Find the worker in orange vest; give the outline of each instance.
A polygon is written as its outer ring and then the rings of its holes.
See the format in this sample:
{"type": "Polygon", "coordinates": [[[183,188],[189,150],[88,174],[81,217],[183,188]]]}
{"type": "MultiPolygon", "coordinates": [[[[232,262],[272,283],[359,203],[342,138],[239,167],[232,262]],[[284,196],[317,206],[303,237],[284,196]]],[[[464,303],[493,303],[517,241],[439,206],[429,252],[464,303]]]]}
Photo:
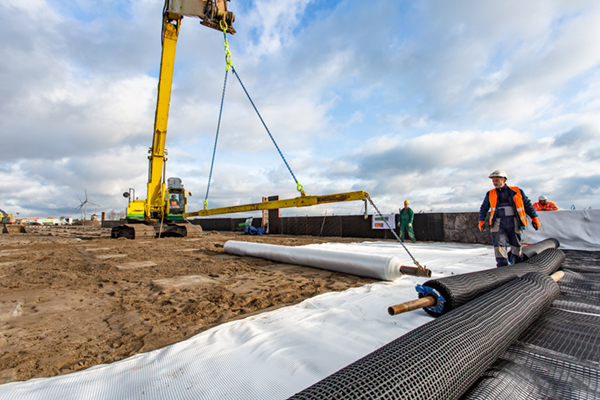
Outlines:
{"type": "Polygon", "coordinates": [[[510,187],[506,185],[507,175],[503,170],[496,170],[489,175],[495,188],[487,192],[479,212],[479,226],[480,232],[484,225],[488,211],[490,211],[489,222],[491,227],[492,241],[495,253],[497,267],[505,266],[512,262],[516,263],[522,261],[521,232],[528,225],[527,214],[532,220],[532,224],[535,230],[539,229],[540,223],[536,212],[523,190],[516,186],[510,187]],[[511,250],[509,255],[508,249],[509,245],[511,250]]]}
{"type": "Polygon", "coordinates": [[[180,203],[179,200],[175,194],[171,195],[170,204],[171,213],[175,212],[179,212],[180,207],[180,203]]]}
{"type": "Polygon", "coordinates": [[[536,211],[555,211],[559,210],[555,203],[548,201],[546,197],[544,196],[540,196],[538,200],[538,202],[534,203],[533,206],[536,211]]]}

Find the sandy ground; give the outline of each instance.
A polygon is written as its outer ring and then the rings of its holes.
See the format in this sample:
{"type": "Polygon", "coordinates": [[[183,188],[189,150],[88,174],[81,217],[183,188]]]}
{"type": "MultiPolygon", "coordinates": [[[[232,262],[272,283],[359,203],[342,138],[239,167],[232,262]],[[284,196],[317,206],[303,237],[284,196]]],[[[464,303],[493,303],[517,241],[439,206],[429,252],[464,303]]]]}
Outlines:
{"type": "Polygon", "coordinates": [[[295,246],[313,243],[365,241],[363,239],[325,238],[286,236],[251,236],[232,233],[207,232],[204,238],[168,238],[144,240],[110,239],[110,229],[86,227],[52,227],[35,229],[26,234],[0,234],[0,383],[66,374],[100,364],[113,362],[139,353],[153,350],[185,339],[219,324],[292,304],[325,292],[339,291],[373,282],[369,279],[311,268],[278,263],[262,259],[232,256],[223,252],[222,245],[228,240],[244,240],[295,246]]]}

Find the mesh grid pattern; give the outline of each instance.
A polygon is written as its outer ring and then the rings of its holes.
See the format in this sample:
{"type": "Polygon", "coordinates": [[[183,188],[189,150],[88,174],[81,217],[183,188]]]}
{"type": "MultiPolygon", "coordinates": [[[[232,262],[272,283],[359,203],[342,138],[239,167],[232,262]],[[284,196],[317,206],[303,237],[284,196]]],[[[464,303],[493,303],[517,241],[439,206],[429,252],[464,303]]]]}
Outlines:
{"type": "Polygon", "coordinates": [[[523,256],[525,260],[529,259],[538,254],[542,253],[544,250],[552,248],[559,248],[559,241],[553,238],[549,238],[540,242],[526,246],[523,246],[522,249],[523,256]]]}
{"type": "Polygon", "coordinates": [[[561,295],[553,304],[554,307],[560,308],[566,310],[596,314],[600,315],[600,274],[575,272],[571,270],[564,270],[565,276],[560,280],[561,295]]]}
{"type": "Polygon", "coordinates": [[[575,296],[561,294],[561,295],[553,304],[553,306],[561,309],[566,310],[584,313],[588,313],[600,315],[600,306],[596,300],[591,298],[575,296]]]}
{"type": "Polygon", "coordinates": [[[560,281],[561,295],[553,304],[554,307],[566,310],[596,314],[600,314],[600,253],[597,252],[565,250],[566,260],[562,264],[565,275],[560,281]]]}
{"type": "MultiPolygon", "coordinates": [[[[500,268],[496,268],[458,275],[427,281],[423,285],[437,290],[446,301],[443,309],[441,313],[435,312],[427,308],[424,310],[431,315],[437,317],[459,307],[480,296],[510,281],[520,277],[530,272],[539,272],[548,275],[554,273],[565,259],[565,255],[560,249],[550,248],[522,263],[500,268]]],[[[423,297],[420,293],[419,297],[423,297]]]]}
{"type": "Polygon", "coordinates": [[[530,346],[542,348],[583,361],[588,361],[600,366],[600,320],[600,316],[570,312],[552,307],[543,314],[518,340],[530,346]]]}
{"type": "Polygon", "coordinates": [[[559,294],[558,286],[549,276],[539,273],[529,273],[479,297],[466,305],[412,331],[295,395],[291,399],[373,399],[396,398],[419,399],[458,399],[496,359],[533,321],[537,319],[559,294]]]}
{"type": "Polygon", "coordinates": [[[552,303],[552,307],[530,326],[518,339],[482,376],[462,398],[470,399],[600,399],[600,312],[600,252],[565,251],[567,258],[563,264],[566,275],[558,284],[562,294],[552,303]]]}
{"type": "Polygon", "coordinates": [[[600,395],[600,388],[598,384],[600,380],[600,369],[596,366],[557,356],[556,354],[545,354],[541,351],[534,352],[519,344],[510,347],[479,379],[462,398],[471,400],[478,399],[512,400],[529,399],[558,399],[565,400],[598,399],[600,395]]]}
{"type": "Polygon", "coordinates": [[[572,271],[593,274],[600,274],[600,257],[598,257],[598,252],[584,251],[564,250],[565,254],[567,258],[563,264],[563,267],[572,271]]]}

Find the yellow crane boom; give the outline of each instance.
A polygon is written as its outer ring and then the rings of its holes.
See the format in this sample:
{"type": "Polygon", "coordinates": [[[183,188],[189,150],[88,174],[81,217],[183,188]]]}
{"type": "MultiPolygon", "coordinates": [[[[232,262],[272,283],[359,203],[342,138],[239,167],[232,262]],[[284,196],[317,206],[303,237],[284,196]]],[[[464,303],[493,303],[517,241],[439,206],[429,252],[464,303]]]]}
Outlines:
{"type": "Polygon", "coordinates": [[[286,208],[312,206],[320,204],[360,200],[366,201],[369,197],[368,193],[364,191],[356,191],[352,192],[347,192],[343,193],[326,195],[302,196],[296,198],[257,203],[242,205],[209,209],[205,209],[198,211],[183,214],[183,218],[206,216],[260,210],[266,210],[286,208]]]}

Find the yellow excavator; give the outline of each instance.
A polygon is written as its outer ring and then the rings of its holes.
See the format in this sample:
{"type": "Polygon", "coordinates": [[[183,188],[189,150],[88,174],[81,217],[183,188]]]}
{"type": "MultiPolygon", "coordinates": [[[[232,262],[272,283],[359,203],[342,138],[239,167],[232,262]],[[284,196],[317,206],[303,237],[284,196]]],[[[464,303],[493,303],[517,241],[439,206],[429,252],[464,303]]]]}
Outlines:
{"type": "Polygon", "coordinates": [[[280,208],[309,206],[326,203],[357,200],[364,200],[366,209],[366,201],[369,197],[368,192],[360,191],[320,196],[307,196],[299,183],[297,183],[301,196],[297,198],[237,206],[208,209],[205,201],[204,210],[187,213],[188,196],[192,194],[187,192],[180,178],[174,177],[166,179],[166,155],[165,144],[176,48],[179,31],[183,17],[192,17],[199,18],[201,24],[226,33],[234,34],[235,30],[232,25],[235,20],[235,15],[227,10],[227,0],[166,0],[163,11],[162,40],[162,51],[154,129],[152,146],[149,150],[149,171],[147,187],[147,198],[142,200],[135,198],[135,190],[131,188],[122,195],[128,199],[125,224],[114,227],[111,232],[111,237],[116,238],[122,237],[131,239],[161,236],[193,236],[201,233],[201,228],[188,222],[186,218],[220,214],[280,208]]]}
{"type": "Polygon", "coordinates": [[[235,30],[232,25],[235,19],[234,13],[227,11],[227,0],[166,0],[163,11],[162,36],[162,50],[152,147],[149,148],[149,170],[147,188],[147,198],[142,200],[135,198],[135,190],[131,188],[122,195],[128,199],[126,215],[127,223],[113,228],[110,235],[114,238],[124,237],[129,238],[154,237],[158,234],[162,236],[188,236],[195,228],[183,220],[183,215],[187,210],[188,196],[192,196],[185,189],[180,178],[172,177],[165,182],[167,154],[165,147],[176,47],[180,26],[184,17],[195,17],[200,19],[202,25],[221,31],[220,23],[226,23],[228,33],[234,34],[235,30]]]}

